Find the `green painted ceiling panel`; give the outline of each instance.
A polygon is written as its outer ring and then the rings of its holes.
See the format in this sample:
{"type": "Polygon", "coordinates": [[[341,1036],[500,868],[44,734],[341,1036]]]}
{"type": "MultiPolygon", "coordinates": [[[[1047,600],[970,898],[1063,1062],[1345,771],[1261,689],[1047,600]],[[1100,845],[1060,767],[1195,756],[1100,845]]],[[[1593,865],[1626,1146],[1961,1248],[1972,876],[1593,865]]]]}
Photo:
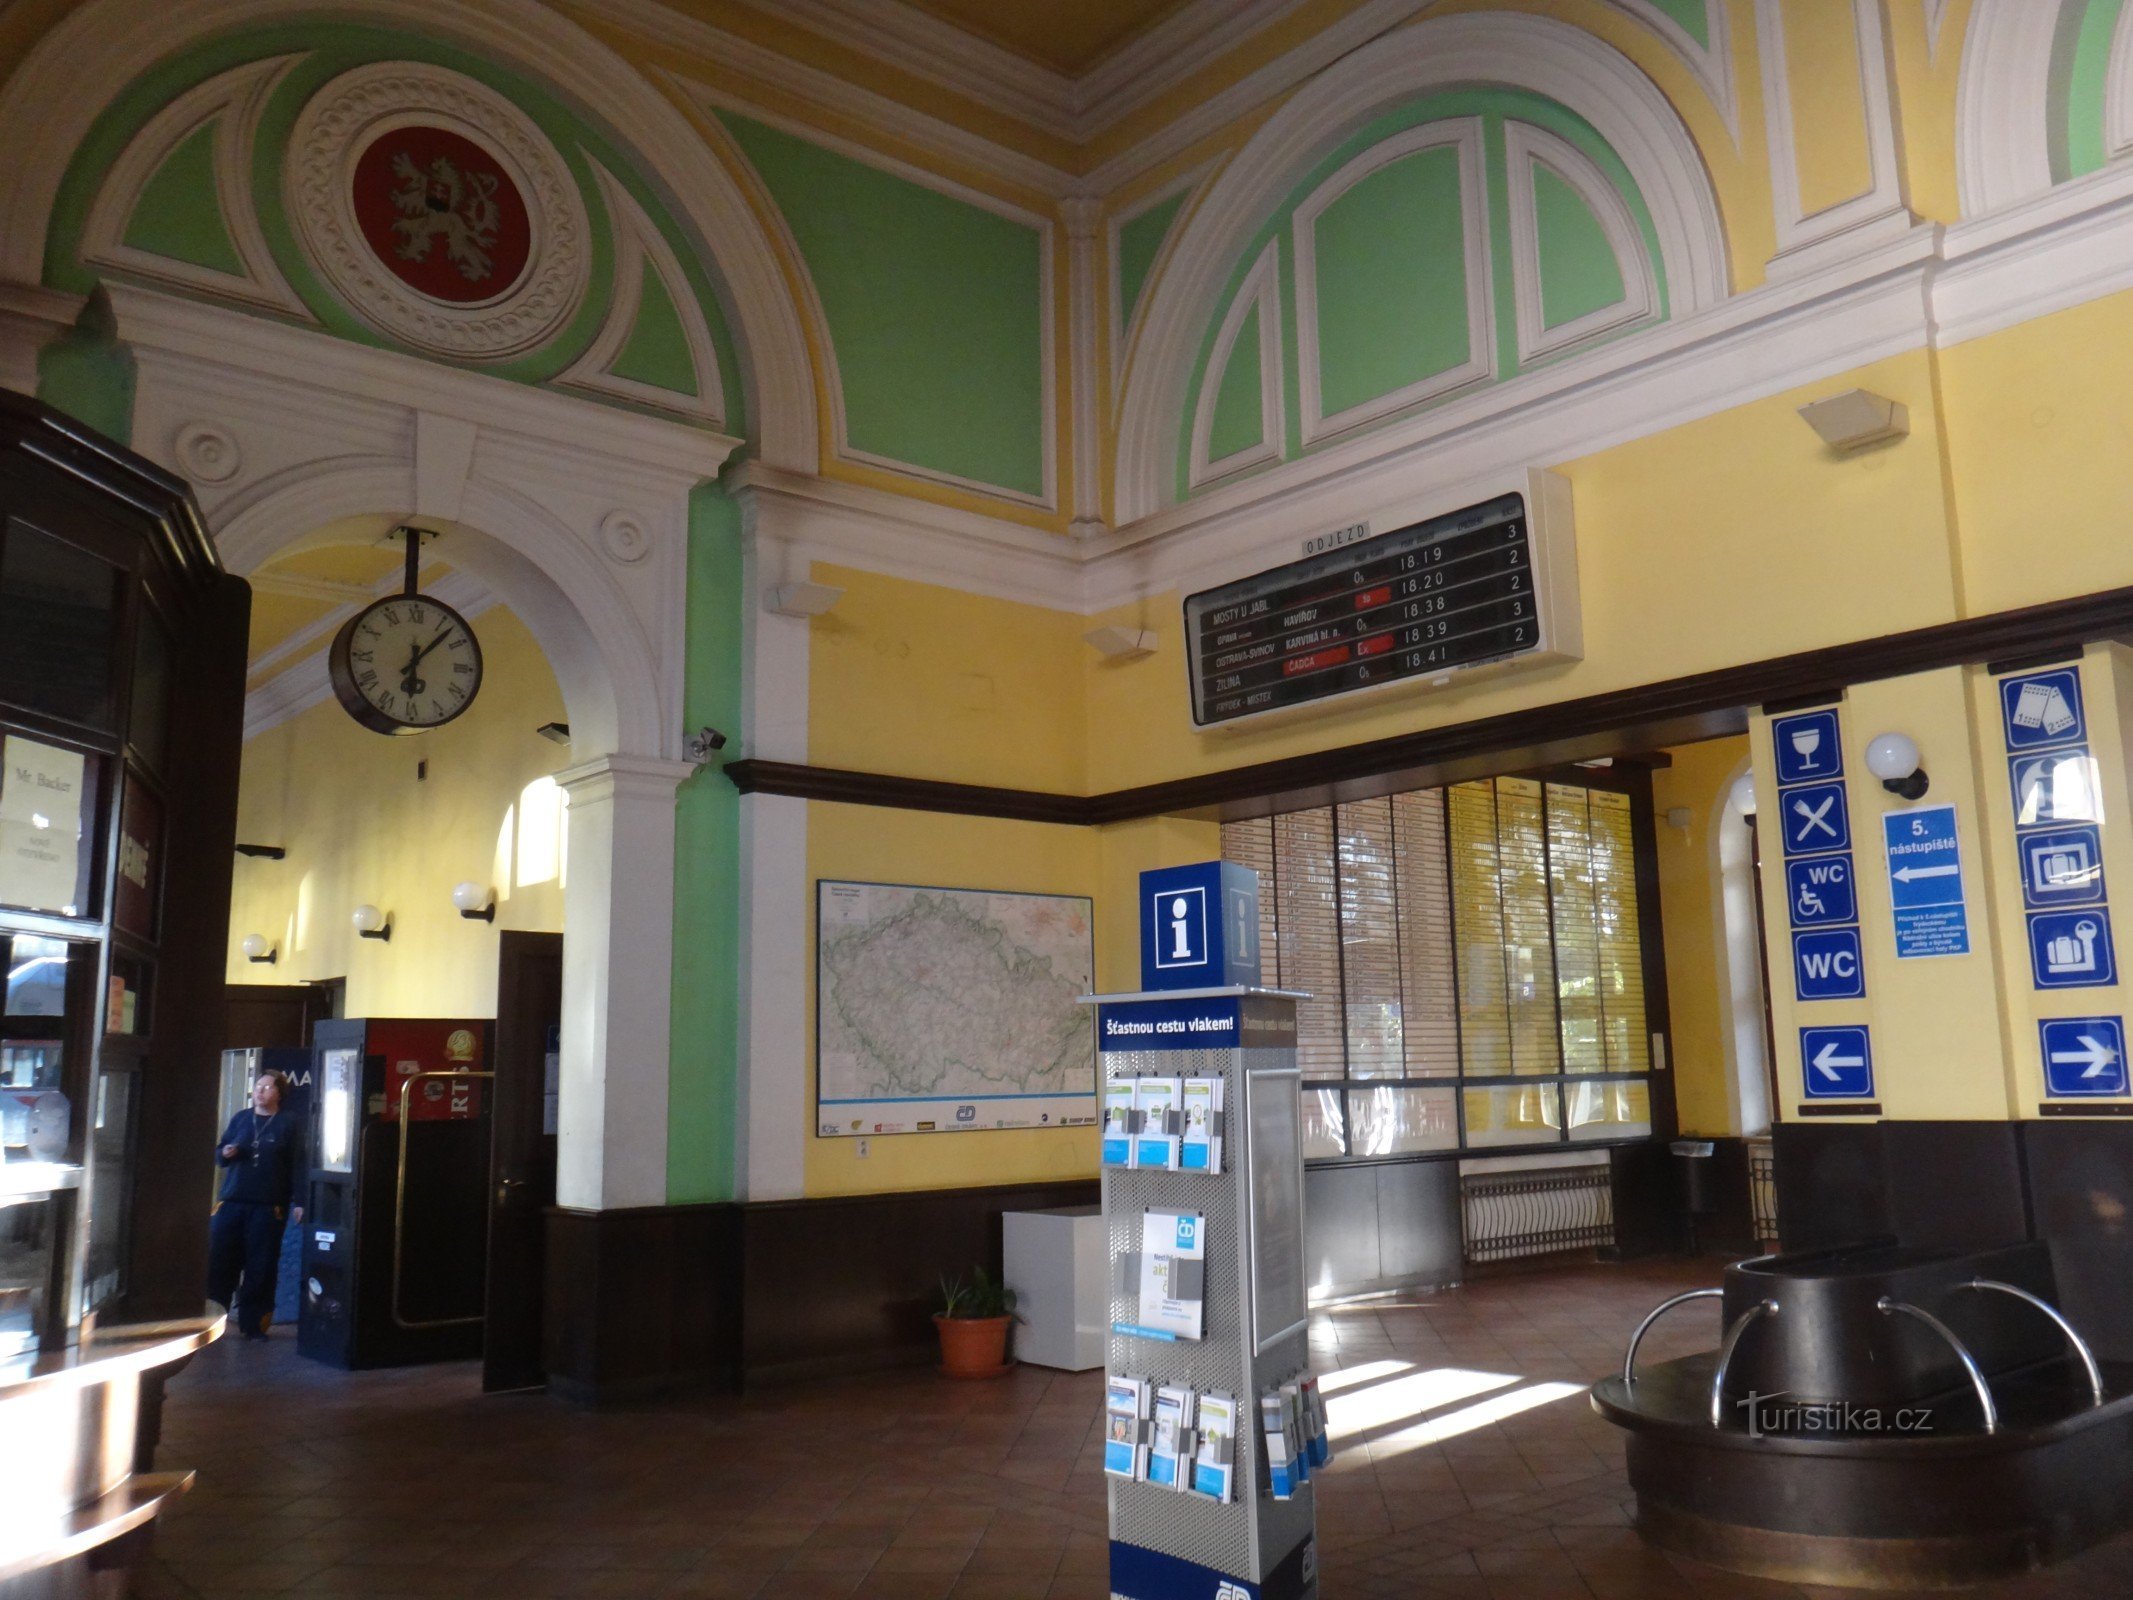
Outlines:
{"type": "Polygon", "coordinates": [[[1262,443],[1264,435],[1261,401],[1262,383],[1262,354],[1259,334],[1260,320],[1255,307],[1244,318],[1219,381],[1212,415],[1208,457],[1212,463],[1262,443]]]}
{"type": "Polygon", "coordinates": [[[1327,417],[1464,363],[1470,356],[1458,153],[1447,146],[1404,156],[1358,182],[1318,216],[1314,223],[1322,411],[1327,417]]]}
{"type": "Polygon", "coordinates": [[[1044,493],[1043,274],[1038,230],[741,117],[727,116],[727,125],[771,192],[798,243],[828,321],[841,377],[849,443],[857,450],[1037,497],[1044,493]]]}
{"type": "Polygon", "coordinates": [[[1118,241],[1120,306],[1119,325],[1122,330],[1129,328],[1156,257],[1186,198],[1186,191],[1182,191],[1134,216],[1120,227],[1118,241]]]}
{"type": "Polygon", "coordinates": [[[1706,0],[1652,0],[1657,8],[1678,23],[1701,47],[1708,49],[1710,44],[1706,0]]]}
{"type": "Polygon", "coordinates": [[[609,368],[615,376],[673,392],[694,396],[699,393],[697,373],[681,318],[662,278],[650,261],[645,261],[636,316],[629,337],[609,368]]]}
{"type": "Polygon", "coordinates": [[[1599,221],[1583,198],[1556,173],[1536,163],[1531,169],[1536,220],[1544,327],[1555,328],[1588,314],[1621,303],[1627,292],[1617,257],[1599,221]]]}
{"type": "Polygon", "coordinates": [[[142,190],[124,234],[124,244],[152,254],[240,277],[247,273],[230,237],[217,192],[214,168],[215,121],[211,120],[185,137],[167,155],[142,190]]]}

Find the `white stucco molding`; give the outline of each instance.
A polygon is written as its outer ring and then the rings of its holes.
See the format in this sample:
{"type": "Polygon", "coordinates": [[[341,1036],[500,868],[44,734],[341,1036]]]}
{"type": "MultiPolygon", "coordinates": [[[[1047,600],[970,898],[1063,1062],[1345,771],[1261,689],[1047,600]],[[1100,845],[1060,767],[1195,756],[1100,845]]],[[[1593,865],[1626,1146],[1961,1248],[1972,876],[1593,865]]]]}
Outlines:
{"type": "Polygon", "coordinates": [[[1716,304],[1729,288],[1729,268],[1717,200],[1693,138],[1664,95],[1630,59],[1575,27],[1538,16],[1474,13],[1423,21],[1363,45],[1308,84],[1268,120],[1214,182],[1181,234],[1170,268],[1155,286],[1122,403],[1116,477],[1116,519],[1121,525],[1151,514],[1174,497],[1178,422],[1199,343],[1249,237],[1325,151],[1382,112],[1435,88],[1481,83],[1515,86],[1553,98],[1590,122],[1621,157],[1653,217],[1674,316],[1688,316],[1716,304]]]}
{"type": "Polygon", "coordinates": [[[0,91],[0,146],[11,158],[0,166],[0,280],[27,285],[41,281],[49,218],[67,168],[98,115],[144,71],[210,37],[304,19],[371,22],[453,42],[554,85],[580,107],[594,107],[609,129],[650,167],[705,246],[726,289],[749,391],[751,433],[761,458],[795,470],[813,470],[819,462],[817,407],[804,333],[768,239],[736,183],[675,107],[622,58],[554,9],[526,0],[85,0],[45,34],[0,91]]]}
{"type": "Polygon", "coordinates": [[[82,296],[40,287],[32,283],[17,283],[0,280],[0,387],[34,395],[38,382],[38,359],[43,349],[73,326],[85,303],[82,296]]]}
{"type": "Polygon", "coordinates": [[[1958,196],[1963,216],[1971,220],[2039,195],[2052,187],[2049,117],[2051,61],[2064,0],[1974,0],[1963,39],[1959,71],[1956,138],[1958,196]]]}

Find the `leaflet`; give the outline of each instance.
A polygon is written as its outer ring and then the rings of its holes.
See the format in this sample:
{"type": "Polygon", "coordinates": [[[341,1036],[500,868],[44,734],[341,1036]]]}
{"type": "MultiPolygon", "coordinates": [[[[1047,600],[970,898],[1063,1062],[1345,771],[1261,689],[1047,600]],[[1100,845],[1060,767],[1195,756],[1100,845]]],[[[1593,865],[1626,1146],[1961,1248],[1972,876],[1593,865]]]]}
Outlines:
{"type": "Polygon", "coordinates": [[[1116,1168],[1129,1168],[1134,1165],[1134,1133],[1138,1120],[1136,1110],[1136,1078],[1113,1079],[1106,1085],[1101,1153],[1103,1165],[1116,1168]]]}
{"type": "Polygon", "coordinates": [[[1128,1479],[1144,1479],[1147,1475],[1147,1447],[1144,1424],[1149,1414],[1149,1385],[1146,1379],[1112,1375],[1106,1379],[1106,1433],[1104,1455],[1105,1474],[1128,1479]]]}
{"type": "Polygon", "coordinates": [[[1270,1493],[1277,1501],[1292,1498],[1297,1489],[1308,1480],[1308,1467],[1301,1455],[1295,1420],[1293,1389],[1286,1389],[1262,1395],[1259,1401],[1264,1448],[1268,1464],[1270,1493]]]}
{"type": "Polygon", "coordinates": [[[1225,1393],[1209,1392],[1198,1396],[1196,1421],[1198,1442],[1193,1464],[1191,1487],[1195,1492],[1223,1502],[1233,1500],[1233,1473],[1236,1407],[1233,1397],[1225,1393]]]}
{"type": "Polygon", "coordinates": [[[1136,1108],[1139,1120],[1133,1165],[1138,1168],[1176,1170],[1179,1165],[1178,1121],[1182,1089],[1178,1077],[1143,1077],[1137,1080],[1136,1108]]]}
{"type": "Polygon", "coordinates": [[[1302,1409],[1302,1429],[1304,1436],[1304,1455],[1312,1469],[1322,1468],[1330,1464],[1332,1457],[1325,1404],[1316,1377],[1306,1374],[1298,1380],[1302,1409]]]}
{"type": "Polygon", "coordinates": [[[1224,1098],[1224,1079],[1218,1078],[1185,1078],[1182,1084],[1182,1126],[1179,1150],[1179,1165],[1183,1170],[1216,1174],[1222,1171],[1222,1137],[1217,1131],[1224,1098]]]}
{"type": "Polygon", "coordinates": [[[1200,1214],[1151,1209],[1143,1213],[1137,1331],[1146,1330],[1159,1337],[1198,1341],[1204,1334],[1205,1220],[1200,1214]]]}
{"type": "Polygon", "coordinates": [[[1186,1455],[1186,1427],[1192,1413],[1193,1392],[1188,1388],[1166,1386],[1156,1390],[1153,1403],[1151,1440],[1149,1448],[1147,1478],[1150,1483],[1175,1489],[1183,1488],[1182,1464],[1186,1455]]]}

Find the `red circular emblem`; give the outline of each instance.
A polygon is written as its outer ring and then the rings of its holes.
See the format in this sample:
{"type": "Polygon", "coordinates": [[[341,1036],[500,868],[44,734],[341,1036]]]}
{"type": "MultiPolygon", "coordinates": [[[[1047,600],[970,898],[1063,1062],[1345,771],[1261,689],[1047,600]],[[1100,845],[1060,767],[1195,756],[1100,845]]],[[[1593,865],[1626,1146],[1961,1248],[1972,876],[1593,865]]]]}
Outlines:
{"type": "Polygon", "coordinates": [[[356,164],[352,182],[355,217],[371,250],[404,284],[433,299],[461,305],[489,301],[512,289],[525,271],[531,252],[531,223],[524,198],[506,168],[478,144],[459,134],[436,126],[414,125],[384,134],[371,143],[356,164]]]}

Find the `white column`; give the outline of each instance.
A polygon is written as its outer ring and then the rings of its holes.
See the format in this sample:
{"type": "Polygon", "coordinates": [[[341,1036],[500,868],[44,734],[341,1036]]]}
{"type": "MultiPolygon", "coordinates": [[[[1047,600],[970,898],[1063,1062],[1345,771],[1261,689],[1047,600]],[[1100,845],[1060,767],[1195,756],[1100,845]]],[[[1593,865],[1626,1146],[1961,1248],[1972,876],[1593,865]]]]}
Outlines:
{"type": "Polygon", "coordinates": [[[660,1205],[666,1202],[676,789],[695,768],[685,763],[613,753],[557,774],[569,797],[557,1189],[558,1204],[591,1209],[660,1205]]]}
{"type": "Polygon", "coordinates": [[[1100,485],[1101,438],[1099,407],[1102,396],[1097,355],[1097,275],[1101,264],[1095,236],[1101,203],[1093,197],[1076,197],[1063,200],[1061,208],[1069,240],[1068,260],[1071,427],[1073,455],[1071,532],[1078,538],[1092,538],[1109,531],[1102,512],[1100,485]]]}

